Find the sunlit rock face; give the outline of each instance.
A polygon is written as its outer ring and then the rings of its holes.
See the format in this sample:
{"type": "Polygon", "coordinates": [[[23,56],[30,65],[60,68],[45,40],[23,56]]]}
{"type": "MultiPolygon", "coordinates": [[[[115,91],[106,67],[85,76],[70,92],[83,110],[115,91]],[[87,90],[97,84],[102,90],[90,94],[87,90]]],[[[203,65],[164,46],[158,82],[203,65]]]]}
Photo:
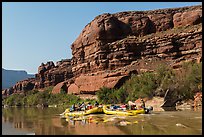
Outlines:
{"type": "Polygon", "coordinates": [[[55,65],[52,61],[45,63],[47,64],[42,63],[38,68],[38,74],[36,74],[36,82],[35,87],[36,89],[41,88],[47,87],[50,86],[54,86],[59,83],[64,81],[73,77],[71,67],[71,61],[70,59],[66,59],[64,60],[63,60],[56,62],[56,67],[55,65]]]}
{"type": "MultiPolygon", "coordinates": [[[[166,9],[150,11],[136,11],[122,12],[111,14],[106,13],[98,16],[88,24],[87,24],[78,37],[71,46],[73,56],[72,61],[72,72],[76,75],[84,74],[104,70],[111,70],[131,64],[132,61],[135,61],[144,57],[145,58],[150,55],[159,56],[168,56],[173,59],[175,55],[165,55],[168,54],[178,54],[182,50],[197,47],[192,45],[194,43],[192,39],[194,39],[199,34],[201,39],[202,26],[200,26],[201,30],[199,31],[194,30],[193,25],[196,25],[202,23],[202,6],[191,6],[193,7],[188,7],[173,9],[166,9]],[[181,30],[179,33],[179,27],[183,27],[185,26],[191,26],[193,27],[185,31],[183,35],[181,30]],[[171,35],[167,34],[171,32],[171,35]],[[148,38],[143,36],[149,36],[148,38]],[[184,41],[182,40],[188,38],[184,41]]],[[[196,40],[196,44],[201,45],[201,40],[196,40]]]]}
{"type": "MultiPolygon", "coordinates": [[[[107,73],[107,71],[113,72],[134,70],[138,73],[148,71],[154,71],[159,64],[164,63],[176,69],[180,67],[183,61],[201,61],[202,55],[202,6],[193,6],[191,7],[187,7],[172,9],[166,9],[150,11],[138,11],[122,12],[111,14],[106,13],[98,16],[88,24],[84,28],[81,33],[71,46],[73,56],[72,61],[72,71],[75,77],[77,77],[74,83],[68,89],[68,93],[76,93],[88,91],[96,91],[103,86],[113,88],[114,84],[111,86],[108,85],[108,78],[102,76],[107,73]],[[103,75],[91,76],[89,74],[99,72],[104,72],[103,75]]],[[[116,77],[120,80],[120,75],[116,77]]]]}
{"type": "MultiPolygon", "coordinates": [[[[71,44],[72,54],[72,59],[67,59],[57,62],[56,65],[51,61],[40,65],[34,80],[30,81],[29,87],[33,87],[35,89],[39,89],[50,86],[55,86],[52,93],[58,93],[62,90],[69,94],[94,94],[102,87],[114,88],[119,87],[133,74],[138,74],[142,72],[154,71],[159,64],[164,63],[175,69],[179,69],[182,62],[190,61],[201,62],[202,60],[202,5],[198,6],[195,6],[171,9],[163,9],[148,11],[129,11],[112,14],[106,13],[95,17],[91,22],[86,25],[76,40],[71,44]]],[[[6,92],[15,92],[15,88],[6,92]]]]}

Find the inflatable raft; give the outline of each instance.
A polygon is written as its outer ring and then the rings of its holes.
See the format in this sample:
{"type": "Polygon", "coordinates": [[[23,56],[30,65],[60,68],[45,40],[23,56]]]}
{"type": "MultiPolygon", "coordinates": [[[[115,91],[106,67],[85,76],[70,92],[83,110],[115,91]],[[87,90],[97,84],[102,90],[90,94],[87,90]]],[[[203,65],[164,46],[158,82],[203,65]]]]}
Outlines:
{"type": "Polygon", "coordinates": [[[72,116],[73,117],[78,116],[82,116],[86,115],[99,113],[103,113],[103,108],[101,107],[94,107],[94,108],[87,110],[83,111],[79,111],[69,112],[68,109],[66,111],[65,109],[64,116],[72,116]]]}
{"type": "Polygon", "coordinates": [[[129,116],[133,116],[139,114],[145,114],[145,110],[144,109],[136,110],[128,110],[124,111],[118,110],[112,110],[108,109],[106,105],[103,106],[103,111],[105,114],[112,115],[120,115],[129,116]]]}
{"type": "Polygon", "coordinates": [[[127,112],[132,113],[134,115],[141,114],[145,114],[147,112],[143,109],[138,109],[140,110],[127,110],[127,112]]]}

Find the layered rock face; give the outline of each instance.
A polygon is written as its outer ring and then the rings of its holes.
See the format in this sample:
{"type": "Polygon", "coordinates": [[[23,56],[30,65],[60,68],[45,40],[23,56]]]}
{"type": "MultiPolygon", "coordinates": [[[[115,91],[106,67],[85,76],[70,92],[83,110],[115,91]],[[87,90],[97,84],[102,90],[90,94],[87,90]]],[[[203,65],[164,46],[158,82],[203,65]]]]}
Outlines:
{"type": "Polygon", "coordinates": [[[38,82],[35,86],[35,88],[42,88],[50,86],[54,86],[58,83],[69,79],[73,77],[72,71],[71,68],[71,60],[69,59],[65,59],[67,60],[64,60],[56,62],[56,67],[52,61],[45,64],[42,63],[41,66],[38,67],[38,74],[36,74],[36,79],[38,82]]]}
{"type": "Polygon", "coordinates": [[[128,79],[129,74],[120,72],[112,73],[106,73],[104,72],[100,74],[94,73],[96,74],[92,73],[91,75],[81,75],[75,79],[74,83],[73,83],[69,86],[67,90],[69,94],[95,94],[95,92],[99,90],[99,89],[103,87],[112,88],[117,88],[121,86],[124,82],[124,81],[128,79]]]}
{"type": "Polygon", "coordinates": [[[111,88],[114,88],[118,81],[124,82],[126,78],[130,76],[130,73],[124,73],[129,72],[139,73],[149,71],[154,71],[159,64],[166,64],[176,69],[180,67],[183,61],[196,61],[201,62],[202,56],[202,6],[191,6],[193,7],[188,7],[173,9],[167,9],[151,11],[122,12],[114,14],[103,14],[98,16],[85,27],[77,39],[73,43],[71,46],[73,56],[72,61],[72,72],[77,77],[75,81],[68,89],[68,93],[73,93],[77,94],[82,93],[93,93],[103,86],[111,88]],[[112,78],[112,84],[108,81],[109,77],[103,77],[106,75],[112,75],[112,73],[116,73],[121,74],[112,78]]]}
{"type": "MultiPolygon", "coordinates": [[[[130,77],[132,73],[136,74],[148,71],[154,71],[159,64],[164,63],[175,69],[179,68],[184,61],[193,61],[202,62],[202,6],[190,6],[192,7],[187,7],[172,9],[165,9],[150,11],[139,11],[121,12],[113,14],[108,13],[97,16],[95,19],[85,26],[81,33],[71,46],[73,56],[71,60],[65,60],[56,63],[56,67],[52,61],[45,64],[41,64],[38,69],[38,74],[36,74],[36,78],[29,81],[29,87],[33,87],[33,89],[39,89],[50,86],[54,86],[52,93],[58,93],[62,90],[66,91],[69,94],[93,94],[102,87],[115,88],[119,87],[130,77]]],[[[23,89],[22,85],[13,88],[12,91],[23,89]]]]}
{"type": "Polygon", "coordinates": [[[39,73],[35,74],[35,78],[32,78],[17,82],[14,86],[8,89],[4,90],[2,94],[5,95],[9,95],[13,93],[17,93],[24,92],[35,89],[41,89],[50,86],[54,86],[59,83],[67,80],[73,77],[73,75],[71,69],[71,60],[69,59],[63,59],[63,60],[56,62],[56,66],[52,61],[47,62],[46,64],[42,63],[38,68],[38,72],[39,73]]]}
{"type": "MultiPolygon", "coordinates": [[[[169,53],[175,52],[179,52],[179,48],[177,51],[178,46],[185,48],[187,45],[188,41],[185,41],[185,44],[179,45],[177,35],[171,36],[165,36],[161,35],[153,40],[153,42],[146,40],[143,36],[150,34],[155,34],[160,32],[164,32],[171,29],[175,29],[182,26],[188,26],[197,24],[202,23],[202,6],[196,6],[192,7],[189,7],[173,9],[169,9],[150,11],[122,12],[114,14],[103,14],[98,16],[85,27],[79,36],[74,42],[71,46],[73,56],[72,61],[72,71],[76,76],[82,74],[104,70],[111,70],[131,64],[131,62],[142,58],[148,55],[141,52],[154,52],[154,54],[159,54],[164,53],[165,55],[167,51],[170,47],[172,48],[169,53]],[[155,46],[161,47],[158,45],[159,41],[163,41],[163,44],[158,52],[152,51],[155,46]],[[143,41],[137,40],[137,38],[144,39],[143,41]],[[133,36],[134,38],[130,40],[129,36],[133,36]],[[117,41],[121,39],[121,42],[117,41]],[[163,49],[166,48],[166,51],[163,49]]],[[[192,37],[187,39],[193,39],[192,37]]]]}

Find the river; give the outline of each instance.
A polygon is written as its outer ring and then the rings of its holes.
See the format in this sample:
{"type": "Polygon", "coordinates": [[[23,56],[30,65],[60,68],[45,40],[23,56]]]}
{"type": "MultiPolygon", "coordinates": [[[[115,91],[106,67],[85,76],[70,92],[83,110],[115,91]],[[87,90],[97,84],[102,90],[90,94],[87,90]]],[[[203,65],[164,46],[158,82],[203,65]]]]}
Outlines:
{"type": "Polygon", "coordinates": [[[142,114],[135,116],[127,116],[129,117],[122,116],[99,114],[95,114],[89,115],[80,119],[67,119],[60,116],[59,114],[65,110],[62,108],[33,108],[9,107],[7,108],[2,108],[2,135],[98,135],[96,134],[103,135],[160,135],[202,135],[202,111],[182,110],[184,111],[154,111],[150,114],[142,114]]]}

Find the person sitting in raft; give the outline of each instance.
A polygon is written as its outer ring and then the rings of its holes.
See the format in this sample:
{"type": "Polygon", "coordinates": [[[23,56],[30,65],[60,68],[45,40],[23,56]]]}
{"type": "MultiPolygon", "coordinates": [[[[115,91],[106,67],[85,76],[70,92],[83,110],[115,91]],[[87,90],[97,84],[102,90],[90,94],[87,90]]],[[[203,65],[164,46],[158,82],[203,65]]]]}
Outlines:
{"type": "Polygon", "coordinates": [[[98,108],[99,107],[103,107],[103,104],[99,104],[98,108]]]}
{"type": "Polygon", "coordinates": [[[116,110],[121,108],[122,107],[112,104],[110,107],[111,110],[116,110]]]}
{"type": "Polygon", "coordinates": [[[83,112],[86,108],[86,106],[84,102],[83,101],[81,105],[81,109],[83,112]]]}
{"type": "Polygon", "coordinates": [[[92,106],[90,102],[89,102],[86,107],[88,109],[86,110],[92,109],[92,106]]]}
{"type": "Polygon", "coordinates": [[[85,103],[83,101],[80,105],[79,103],[79,106],[77,110],[81,111],[84,110],[85,110],[85,103]]]}
{"type": "Polygon", "coordinates": [[[127,104],[124,104],[120,106],[121,110],[126,110],[128,106],[127,104]]]}
{"type": "Polygon", "coordinates": [[[80,104],[79,102],[78,105],[75,106],[75,110],[78,111],[80,111],[80,106],[79,108],[80,104]]]}
{"type": "Polygon", "coordinates": [[[71,106],[70,111],[71,112],[72,112],[76,110],[75,103],[71,106]]]}
{"type": "Polygon", "coordinates": [[[137,108],[136,109],[136,104],[134,102],[130,101],[128,101],[128,109],[131,110],[136,110],[137,108]]]}
{"type": "Polygon", "coordinates": [[[99,106],[99,104],[96,100],[94,106],[97,107],[99,106]]]}
{"type": "Polygon", "coordinates": [[[135,104],[131,106],[131,110],[137,110],[136,104],[135,104]]]}
{"type": "Polygon", "coordinates": [[[140,102],[141,103],[140,108],[145,108],[145,103],[143,99],[141,99],[140,102]]]}

